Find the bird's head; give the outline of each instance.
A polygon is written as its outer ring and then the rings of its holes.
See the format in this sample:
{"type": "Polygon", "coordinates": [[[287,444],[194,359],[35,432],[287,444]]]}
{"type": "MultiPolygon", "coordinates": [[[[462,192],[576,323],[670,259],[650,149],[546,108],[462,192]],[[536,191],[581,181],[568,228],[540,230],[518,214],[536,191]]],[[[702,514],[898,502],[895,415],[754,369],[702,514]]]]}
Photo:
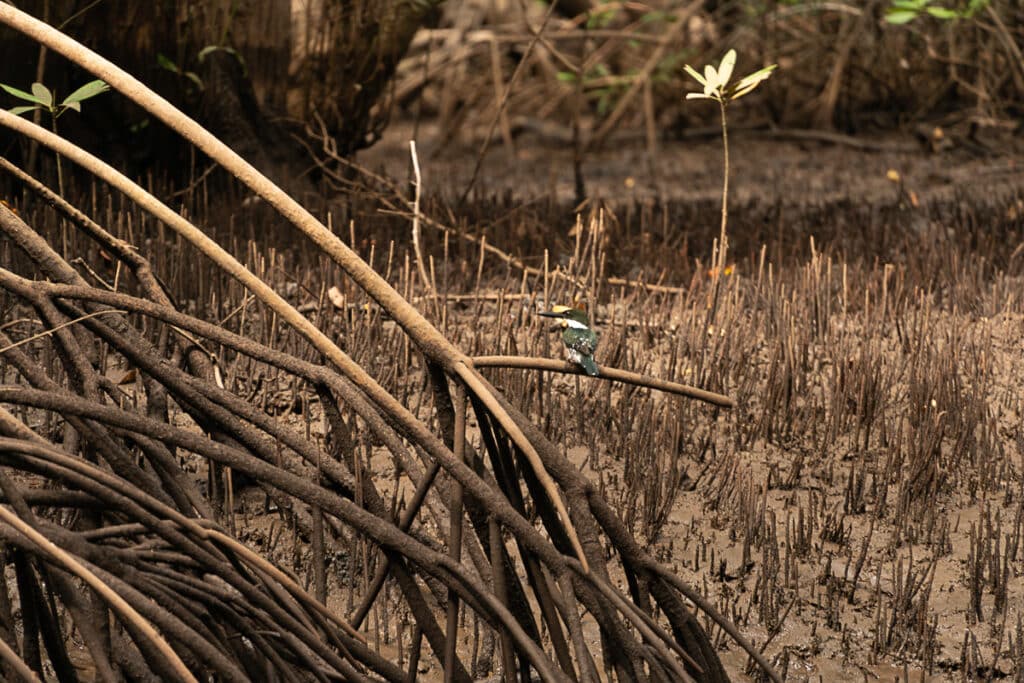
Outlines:
{"type": "Polygon", "coordinates": [[[586,328],[590,328],[589,319],[585,311],[577,308],[561,305],[554,305],[550,311],[543,311],[538,314],[542,316],[559,319],[561,327],[586,328]]]}

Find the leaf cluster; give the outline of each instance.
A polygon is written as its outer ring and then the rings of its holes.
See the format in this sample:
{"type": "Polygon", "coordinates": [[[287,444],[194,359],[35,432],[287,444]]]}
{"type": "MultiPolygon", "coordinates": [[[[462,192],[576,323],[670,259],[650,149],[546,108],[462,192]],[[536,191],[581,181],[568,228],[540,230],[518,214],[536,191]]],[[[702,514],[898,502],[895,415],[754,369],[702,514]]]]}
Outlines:
{"type": "Polygon", "coordinates": [[[33,103],[29,105],[22,105],[11,108],[8,112],[18,115],[39,109],[48,111],[55,119],[69,109],[81,113],[81,102],[92,98],[110,89],[108,84],[102,80],[97,79],[87,83],[76,90],[62,101],[57,103],[56,93],[41,83],[35,81],[31,86],[31,91],[27,92],[6,84],[0,83],[0,88],[16,98],[33,103]]]}
{"type": "Polygon", "coordinates": [[[886,20],[891,24],[906,24],[922,16],[927,16],[946,21],[971,18],[989,4],[990,0],[969,0],[956,9],[937,4],[932,0],[892,0],[886,12],[886,20]]]}
{"type": "Polygon", "coordinates": [[[729,82],[733,73],[737,57],[735,49],[730,49],[722,59],[717,69],[710,64],[705,66],[703,75],[687,63],[684,67],[685,71],[703,87],[703,93],[688,93],[685,99],[711,99],[724,104],[737,99],[749,93],[770,77],[777,65],[773,64],[752,73],[731,84],[729,82]]]}

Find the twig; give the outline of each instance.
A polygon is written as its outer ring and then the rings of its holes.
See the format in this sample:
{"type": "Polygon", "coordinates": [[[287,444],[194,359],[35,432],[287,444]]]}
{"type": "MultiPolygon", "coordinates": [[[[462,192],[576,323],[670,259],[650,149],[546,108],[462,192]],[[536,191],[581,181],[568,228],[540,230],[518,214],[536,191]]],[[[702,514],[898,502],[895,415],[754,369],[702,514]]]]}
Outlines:
{"type": "MultiPolygon", "coordinates": [[[[579,41],[591,38],[614,38],[659,45],[672,43],[668,37],[635,31],[616,29],[604,29],[588,28],[586,34],[575,28],[570,30],[556,30],[546,34],[544,41],[579,41]]],[[[461,34],[462,42],[472,44],[482,44],[490,42],[505,43],[525,43],[535,38],[536,34],[532,30],[526,33],[499,33],[489,29],[478,29],[461,34]]],[[[458,30],[445,27],[444,29],[426,29],[419,31],[411,44],[414,49],[434,41],[443,40],[458,30]]]]}
{"type": "MultiPolygon", "coordinates": [[[[614,380],[637,386],[647,387],[695,399],[721,407],[728,408],[735,408],[735,401],[727,396],[686,385],[601,365],[597,379],[614,380]]],[[[568,374],[586,375],[584,371],[574,364],[560,360],[520,356],[480,356],[472,358],[475,367],[499,367],[529,369],[557,372],[568,374]]]]}
{"type": "Polygon", "coordinates": [[[1022,75],[1024,75],[1024,56],[1021,51],[1014,38],[1010,33],[995,7],[988,3],[986,10],[996,26],[998,31],[999,38],[1013,58],[1009,60],[1013,67],[1012,72],[1015,84],[1019,92],[1022,87],[1022,75]]]}
{"type": "Polygon", "coordinates": [[[678,38],[686,27],[689,19],[694,13],[704,5],[703,0],[696,0],[675,16],[669,31],[664,37],[666,42],[659,44],[651,54],[643,68],[635,77],[630,87],[619,100],[615,108],[590,139],[586,145],[585,152],[601,146],[607,137],[616,127],[623,114],[661,61],[669,46],[677,44],[678,38]]]}
{"type": "Polygon", "coordinates": [[[420,240],[421,229],[420,224],[420,204],[422,179],[415,141],[410,139],[409,146],[415,181],[415,187],[412,222],[412,241],[416,258],[417,269],[424,287],[432,296],[436,312],[438,306],[437,293],[432,281],[427,275],[420,240]]]}
{"type": "Polygon", "coordinates": [[[49,336],[64,328],[90,318],[101,315],[108,314],[123,314],[128,312],[123,310],[104,310],[87,314],[65,322],[52,328],[36,334],[4,347],[0,347],[0,354],[21,346],[25,344],[44,337],[49,336]]]}
{"type": "MultiPolygon", "coordinates": [[[[490,43],[490,50],[491,74],[496,97],[502,92],[503,85],[501,65],[501,55],[497,42],[492,40],[490,43]]],[[[499,117],[503,141],[507,149],[512,150],[514,145],[511,129],[507,113],[503,108],[499,113],[499,117]]]]}
{"type": "MultiPolygon", "coordinates": [[[[837,55],[824,88],[820,95],[821,104],[815,115],[817,127],[830,128],[834,127],[834,113],[842,82],[843,74],[849,61],[853,48],[858,42],[866,14],[862,14],[854,18],[853,25],[850,29],[848,34],[844,35],[837,48],[837,55]]],[[[846,26],[849,18],[843,17],[842,26],[846,26]]]]}
{"type": "Polygon", "coordinates": [[[460,198],[459,204],[463,204],[475,185],[477,179],[496,127],[505,109],[513,88],[530,56],[540,36],[547,24],[557,3],[550,3],[539,30],[524,52],[509,81],[486,134],[476,161],[471,179],[460,198]]]}

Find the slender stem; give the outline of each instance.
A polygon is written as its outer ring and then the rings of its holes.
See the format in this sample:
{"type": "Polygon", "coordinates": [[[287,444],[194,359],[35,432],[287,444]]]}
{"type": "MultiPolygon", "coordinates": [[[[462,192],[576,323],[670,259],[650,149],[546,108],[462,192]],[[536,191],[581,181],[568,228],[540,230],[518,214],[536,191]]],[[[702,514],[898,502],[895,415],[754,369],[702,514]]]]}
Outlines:
{"type": "MultiPolygon", "coordinates": [[[[35,82],[44,83],[45,81],[46,58],[48,49],[46,45],[40,43],[37,64],[35,82]]],[[[29,173],[34,173],[39,146],[39,142],[31,139],[29,150],[29,155],[26,167],[29,173]]],[[[43,5],[43,22],[50,23],[50,1],[46,0],[43,5]]],[[[32,122],[39,126],[42,119],[43,111],[41,108],[36,108],[32,114],[32,122]]]]}
{"type": "Polygon", "coordinates": [[[712,265],[712,274],[713,282],[711,300],[706,323],[708,330],[714,325],[716,316],[720,291],[721,279],[725,270],[727,247],[728,196],[730,171],[729,164],[729,153],[727,127],[727,101],[724,94],[717,99],[720,105],[724,159],[720,233],[717,252],[713,254],[712,265]]]}
{"type": "MultiPolygon", "coordinates": [[[[65,193],[63,178],[61,157],[60,153],[56,153],[56,163],[58,186],[58,192],[63,197],[65,193]]],[[[59,136],[56,119],[56,111],[51,111],[51,127],[54,134],[59,136]]]]}
{"type": "Polygon", "coordinates": [[[724,97],[719,100],[721,115],[724,163],[720,234],[719,243],[719,255],[716,281],[724,272],[727,248],[727,236],[726,232],[728,216],[728,199],[730,168],[726,110],[727,106],[724,97]]]}
{"type": "MultiPolygon", "coordinates": [[[[55,152],[58,190],[58,194],[63,198],[65,194],[61,155],[55,152]]],[[[60,219],[61,231],[62,256],[66,261],[68,258],[68,227],[65,220],[62,216],[60,219]]],[[[57,111],[51,108],[50,113],[52,130],[55,136],[59,135],[56,122],[57,111]]],[[[55,92],[53,96],[55,99],[55,92]]]]}

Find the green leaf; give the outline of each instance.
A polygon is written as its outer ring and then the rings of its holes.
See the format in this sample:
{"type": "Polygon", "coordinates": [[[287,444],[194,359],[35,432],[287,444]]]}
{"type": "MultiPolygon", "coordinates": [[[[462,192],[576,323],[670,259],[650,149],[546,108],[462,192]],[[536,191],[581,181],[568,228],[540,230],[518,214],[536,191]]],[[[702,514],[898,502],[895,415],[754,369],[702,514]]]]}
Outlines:
{"type": "Polygon", "coordinates": [[[81,114],[81,103],[77,101],[74,102],[62,103],[61,106],[64,109],[70,109],[75,111],[81,114]]]}
{"type": "Polygon", "coordinates": [[[778,64],[772,64],[762,68],[757,71],[750,74],[741,79],[740,84],[749,81],[754,81],[759,82],[767,78],[778,68],[778,64]]]}
{"type": "Polygon", "coordinates": [[[729,94],[728,98],[731,102],[737,100],[753,91],[759,85],[760,81],[746,85],[742,87],[737,87],[734,91],[729,94]]]}
{"type": "Polygon", "coordinates": [[[0,84],[0,88],[1,88],[8,93],[18,98],[46,106],[48,106],[45,102],[34,95],[5,84],[0,84]]]}
{"type": "Polygon", "coordinates": [[[559,71],[556,75],[556,80],[562,82],[571,83],[575,83],[577,79],[575,73],[568,71],[559,71]]]}
{"type": "Polygon", "coordinates": [[[973,17],[976,13],[985,8],[989,5],[990,0],[970,0],[964,13],[965,17],[969,18],[973,17]]]}
{"type": "Polygon", "coordinates": [[[959,12],[947,8],[934,6],[930,6],[926,8],[927,13],[936,18],[943,20],[953,20],[959,18],[960,14],[959,12]]]}
{"type": "Polygon", "coordinates": [[[222,49],[222,47],[218,45],[207,45],[198,52],[197,59],[198,62],[202,63],[208,55],[218,50],[222,49]]]}
{"type": "Polygon", "coordinates": [[[29,106],[19,106],[9,109],[8,112],[12,114],[17,116],[27,112],[42,108],[40,105],[31,105],[29,106]]]}
{"type": "Polygon", "coordinates": [[[183,75],[192,81],[197,87],[201,91],[205,91],[205,85],[201,78],[195,73],[191,71],[186,71],[183,75]]]}
{"type": "Polygon", "coordinates": [[[737,57],[735,49],[730,49],[721,60],[718,71],[719,88],[724,88],[727,84],[732,75],[735,65],[737,57]]]}
{"type": "Polygon", "coordinates": [[[53,103],[53,93],[44,85],[42,83],[34,82],[31,87],[32,92],[40,103],[49,108],[53,103]]]}
{"type": "Polygon", "coordinates": [[[752,91],[771,76],[771,75],[778,65],[772,64],[748,75],[735,84],[728,96],[730,100],[736,100],[752,91]]]}
{"type": "Polygon", "coordinates": [[[684,65],[684,69],[688,75],[689,75],[698,82],[701,86],[706,86],[707,82],[701,74],[688,64],[684,65]]]}
{"type": "Polygon", "coordinates": [[[675,17],[669,13],[664,11],[648,11],[640,17],[640,23],[645,24],[659,22],[669,22],[675,20],[675,17]]]}
{"type": "Polygon", "coordinates": [[[162,53],[158,53],[156,59],[159,67],[176,74],[181,72],[176,63],[162,53]]]}
{"type": "Polygon", "coordinates": [[[613,22],[617,13],[617,9],[610,9],[612,10],[597,11],[592,13],[588,19],[586,24],[587,28],[605,28],[613,22]]]}
{"type": "Polygon", "coordinates": [[[898,25],[905,24],[915,19],[919,14],[913,10],[892,10],[887,12],[885,17],[887,22],[891,24],[898,25]]]}
{"type": "Polygon", "coordinates": [[[72,107],[71,105],[76,104],[96,96],[110,89],[109,85],[102,80],[93,80],[80,87],[65,99],[60,105],[80,111],[80,107],[72,107]]]}

